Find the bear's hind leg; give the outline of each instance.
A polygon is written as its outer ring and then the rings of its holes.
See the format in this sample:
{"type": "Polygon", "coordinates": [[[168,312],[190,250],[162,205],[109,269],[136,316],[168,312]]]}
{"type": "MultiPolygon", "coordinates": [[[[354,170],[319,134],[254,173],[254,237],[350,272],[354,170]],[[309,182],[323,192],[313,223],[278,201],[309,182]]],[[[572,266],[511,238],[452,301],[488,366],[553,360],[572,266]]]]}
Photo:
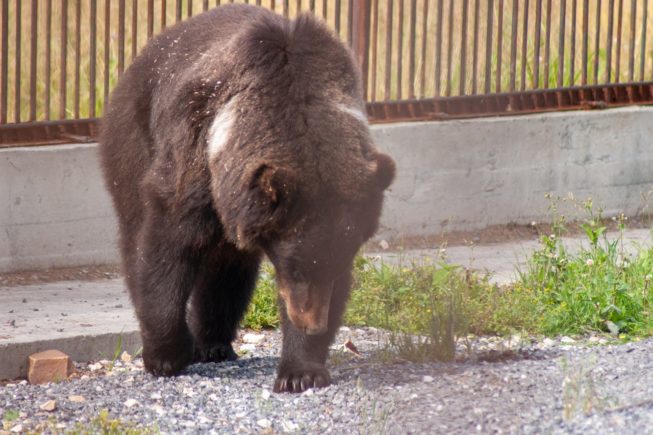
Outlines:
{"type": "Polygon", "coordinates": [[[231,344],[235,337],[238,325],[247,309],[255,286],[260,260],[260,255],[242,252],[226,242],[222,242],[215,250],[214,254],[206,259],[203,263],[190,298],[189,310],[187,314],[188,324],[194,338],[195,346],[194,362],[219,362],[229,360],[235,360],[237,356],[231,344]]]}

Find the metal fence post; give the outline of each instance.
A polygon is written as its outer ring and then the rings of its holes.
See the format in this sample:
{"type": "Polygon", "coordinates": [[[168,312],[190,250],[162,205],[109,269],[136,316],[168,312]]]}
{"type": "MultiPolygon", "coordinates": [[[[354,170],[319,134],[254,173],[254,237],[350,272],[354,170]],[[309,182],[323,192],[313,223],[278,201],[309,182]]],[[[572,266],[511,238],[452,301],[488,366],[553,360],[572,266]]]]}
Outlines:
{"type": "Polygon", "coordinates": [[[369,71],[369,53],[370,33],[371,11],[371,4],[370,0],[354,0],[352,5],[353,9],[352,18],[352,37],[351,46],[362,72],[363,88],[365,98],[367,98],[368,91],[367,87],[369,71]]]}

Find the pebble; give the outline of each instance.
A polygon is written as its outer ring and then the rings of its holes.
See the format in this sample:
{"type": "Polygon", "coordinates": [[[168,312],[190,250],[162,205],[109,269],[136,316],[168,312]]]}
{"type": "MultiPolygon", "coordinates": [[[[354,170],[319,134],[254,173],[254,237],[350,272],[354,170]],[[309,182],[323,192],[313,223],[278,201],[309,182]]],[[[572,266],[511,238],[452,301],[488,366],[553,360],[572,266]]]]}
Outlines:
{"type": "Polygon", "coordinates": [[[257,425],[265,429],[270,428],[272,424],[271,423],[268,419],[261,419],[257,420],[257,425]]]}
{"type": "Polygon", "coordinates": [[[265,338],[265,334],[246,333],[243,337],[242,339],[244,343],[249,344],[260,344],[265,338]]]}
{"type": "Polygon", "coordinates": [[[141,404],[135,399],[129,399],[125,401],[124,404],[127,408],[130,408],[141,404]]]}
{"type": "Polygon", "coordinates": [[[44,411],[50,412],[55,410],[57,406],[56,401],[54,400],[48,400],[40,405],[39,408],[40,409],[44,411]]]}

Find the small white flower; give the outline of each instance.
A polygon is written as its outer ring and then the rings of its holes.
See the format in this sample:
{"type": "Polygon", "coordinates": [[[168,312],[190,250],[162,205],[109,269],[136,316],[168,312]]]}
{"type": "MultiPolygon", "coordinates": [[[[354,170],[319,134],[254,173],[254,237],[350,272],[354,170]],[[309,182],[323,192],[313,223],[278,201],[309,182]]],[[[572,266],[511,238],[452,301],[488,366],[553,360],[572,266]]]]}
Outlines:
{"type": "Polygon", "coordinates": [[[594,263],[592,259],[587,259],[586,261],[586,265],[589,267],[593,266],[594,263]]]}
{"type": "Polygon", "coordinates": [[[650,282],[653,277],[651,274],[647,274],[645,277],[645,281],[648,282],[650,282]]]}

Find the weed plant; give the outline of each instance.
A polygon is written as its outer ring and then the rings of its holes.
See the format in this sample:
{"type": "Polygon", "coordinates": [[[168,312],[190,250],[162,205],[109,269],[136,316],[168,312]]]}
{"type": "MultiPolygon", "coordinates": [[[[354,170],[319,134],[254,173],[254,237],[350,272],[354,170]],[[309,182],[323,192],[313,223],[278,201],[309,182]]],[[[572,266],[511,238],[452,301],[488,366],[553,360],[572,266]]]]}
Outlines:
{"type": "Polygon", "coordinates": [[[582,205],[587,217],[581,226],[587,239],[587,245],[574,255],[569,252],[561,238],[565,231],[564,217],[554,214],[553,234],[541,236],[541,248],[533,254],[515,286],[536,295],[536,300],[541,309],[542,321],[538,327],[539,331],[549,335],[586,333],[592,331],[603,331],[615,334],[624,333],[639,335],[649,335],[653,330],[653,291],[651,287],[651,276],[653,272],[653,247],[641,248],[634,256],[624,249],[623,233],[626,219],[623,215],[617,218],[619,235],[611,240],[606,237],[606,227],[600,211],[593,207],[592,201],[588,200],[582,205]]]}

